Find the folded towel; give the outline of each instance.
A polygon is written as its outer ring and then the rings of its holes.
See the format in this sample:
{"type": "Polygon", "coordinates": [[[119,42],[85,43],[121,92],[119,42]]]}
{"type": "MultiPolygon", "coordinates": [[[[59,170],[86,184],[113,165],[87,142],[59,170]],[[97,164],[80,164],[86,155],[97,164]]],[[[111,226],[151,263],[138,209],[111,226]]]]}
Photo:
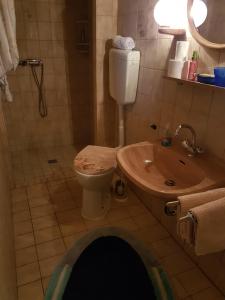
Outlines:
{"type": "Polygon", "coordinates": [[[187,215],[188,211],[192,208],[209,202],[217,200],[221,198],[225,197],[225,188],[219,188],[221,189],[216,189],[204,192],[194,194],[183,196],[178,197],[179,204],[177,212],[177,218],[179,219],[187,215]]]}
{"type": "Polygon", "coordinates": [[[190,212],[193,216],[196,221],[194,224],[194,245],[195,251],[197,255],[203,255],[223,251],[225,248],[225,229],[224,231],[225,225],[225,197],[218,200],[211,202],[205,204],[191,209],[190,212]]]}
{"type": "Polygon", "coordinates": [[[205,192],[198,193],[184,196],[178,197],[179,205],[177,211],[177,233],[181,240],[190,245],[193,244],[193,230],[194,230],[193,226],[193,222],[190,222],[192,215],[188,214],[191,209],[196,207],[222,198],[225,197],[225,188],[219,188],[221,189],[216,189],[205,192]],[[188,218],[183,218],[188,215],[190,217],[188,218]]]}
{"type": "Polygon", "coordinates": [[[114,37],[113,42],[113,47],[120,49],[127,50],[131,50],[135,48],[135,43],[133,39],[134,38],[128,37],[123,37],[119,35],[118,35],[114,37]]]}

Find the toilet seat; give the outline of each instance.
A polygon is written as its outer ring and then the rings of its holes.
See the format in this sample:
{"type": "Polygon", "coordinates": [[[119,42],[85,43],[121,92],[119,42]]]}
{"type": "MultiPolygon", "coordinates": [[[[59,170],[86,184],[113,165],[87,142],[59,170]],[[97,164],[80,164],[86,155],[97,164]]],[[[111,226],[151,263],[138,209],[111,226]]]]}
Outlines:
{"type": "Polygon", "coordinates": [[[96,146],[89,145],[80,152],[76,157],[74,161],[74,164],[75,170],[82,174],[87,175],[102,175],[109,172],[114,170],[116,166],[116,149],[112,148],[96,146]]]}

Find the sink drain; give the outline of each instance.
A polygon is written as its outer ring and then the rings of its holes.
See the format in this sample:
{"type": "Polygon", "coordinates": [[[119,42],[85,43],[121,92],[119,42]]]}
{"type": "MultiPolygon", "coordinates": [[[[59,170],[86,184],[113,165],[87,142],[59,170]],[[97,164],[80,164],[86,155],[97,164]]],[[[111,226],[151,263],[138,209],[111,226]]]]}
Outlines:
{"type": "Polygon", "coordinates": [[[173,180],[170,179],[165,181],[165,185],[170,186],[176,186],[176,182],[173,180]]]}

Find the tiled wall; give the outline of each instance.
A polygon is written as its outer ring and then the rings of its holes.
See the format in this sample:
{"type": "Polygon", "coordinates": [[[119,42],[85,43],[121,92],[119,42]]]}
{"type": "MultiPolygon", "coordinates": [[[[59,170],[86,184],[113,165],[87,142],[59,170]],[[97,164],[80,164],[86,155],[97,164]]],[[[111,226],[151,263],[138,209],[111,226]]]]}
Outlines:
{"type": "MultiPolygon", "coordinates": [[[[141,65],[137,99],[135,104],[127,108],[126,113],[126,137],[127,143],[131,143],[141,141],[148,139],[154,139],[165,134],[168,129],[172,134],[179,123],[187,123],[193,126],[197,133],[198,143],[203,147],[211,151],[222,159],[225,159],[225,139],[217,138],[225,135],[225,91],[218,90],[202,87],[194,87],[186,85],[180,85],[175,82],[163,79],[167,65],[168,59],[172,57],[174,50],[176,41],[166,35],[159,34],[157,25],[154,20],[153,15],[153,10],[156,0],[140,0],[136,1],[128,0],[119,0],[118,33],[126,36],[130,36],[134,37],[138,48],[141,50],[141,65]],[[157,124],[157,130],[152,130],[150,125],[157,124]]],[[[199,70],[202,72],[207,72],[208,68],[217,65],[224,65],[225,51],[210,50],[200,46],[194,40],[190,38],[191,45],[190,50],[190,56],[193,50],[198,50],[200,54],[200,59],[199,70]]]]}
{"type": "MultiPolygon", "coordinates": [[[[118,33],[122,35],[134,37],[138,48],[141,50],[141,66],[137,97],[135,104],[126,108],[126,140],[127,144],[147,140],[153,140],[166,134],[166,131],[174,132],[178,124],[187,123],[193,126],[197,133],[198,143],[203,147],[212,152],[220,158],[225,160],[225,91],[219,89],[215,90],[208,87],[194,87],[187,85],[180,85],[173,81],[163,79],[167,64],[167,60],[173,55],[175,42],[171,37],[159,34],[157,26],[153,18],[153,7],[157,0],[119,0],[118,33]],[[156,131],[151,128],[152,123],[158,126],[156,131]]],[[[198,258],[192,254],[193,258],[217,286],[225,293],[225,253],[223,252],[218,254],[208,255],[198,258]]],[[[200,46],[194,40],[190,38],[191,45],[190,50],[190,56],[193,50],[198,50],[200,54],[200,63],[199,68],[201,72],[206,72],[208,67],[212,67],[216,65],[224,65],[225,51],[210,50],[200,46]]],[[[175,220],[166,218],[164,212],[164,203],[162,199],[153,200],[149,195],[141,195],[141,196],[164,225],[173,232],[175,227],[175,220]]]]}
{"type": "Polygon", "coordinates": [[[43,60],[45,69],[44,76],[44,92],[48,107],[48,117],[43,119],[39,116],[38,109],[38,93],[32,77],[31,70],[27,67],[25,68],[19,67],[15,73],[11,73],[9,80],[15,101],[11,104],[5,105],[6,118],[9,135],[10,149],[15,150],[37,148],[49,146],[60,146],[83,142],[77,132],[78,121],[84,119],[89,119],[88,111],[82,110],[81,102],[89,103],[89,98],[81,92],[75,89],[78,79],[82,78],[88,87],[88,81],[86,76],[87,68],[84,66],[84,73],[81,77],[81,62],[88,60],[88,55],[77,58],[75,54],[70,58],[69,54],[74,51],[76,26],[71,34],[71,27],[77,25],[69,23],[71,19],[71,13],[74,13],[74,20],[76,20],[76,12],[84,7],[88,14],[88,7],[85,5],[79,7],[79,1],[76,1],[76,10],[74,6],[74,1],[58,0],[57,1],[49,0],[44,1],[40,0],[33,1],[29,0],[16,0],[17,36],[20,55],[21,58],[39,57],[43,60]],[[76,116],[72,111],[71,106],[76,112],[76,116]],[[78,110],[80,117],[77,117],[78,110]]]}
{"type": "Polygon", "coordinates": [[[11,215],[10,187],[8,156],[9,150],[8,148],[6,128],[2,110],[1,94],[0,97],[0,242],[1,246],[0,253],[0,299],[11,300],[17,300],[16,283],[15,258],[13,240],[12,213],[11,215]]]}
{"type": "Polygon", "coordinates": [[[72,120],[74,135],[74,141],[75,145],[85,145],[93,143],[93,126],[94,122],[93,109],[93,51],[92,34],[93,36],[92,27],[92,11],[93,7],[92,0],[71,0],[66,2],[67,11],[65,23],[66,33],[66,47],[68,50],[68,76],[71,100],[72,120]]]}
{"type": "Polygon", "coordinates": [[[116,146],[116,121],[116,111],[117,107],[116,104],[109,95],[109,81],[108,72],[109,74],[108,66],[109,64],[108,53],[111,46],[111,40],[117,31],[117,0],[95,0],[96,31],[94,36],[95,46],[95,116],[95,142],[97,145],[108,146],[116,146]]]}

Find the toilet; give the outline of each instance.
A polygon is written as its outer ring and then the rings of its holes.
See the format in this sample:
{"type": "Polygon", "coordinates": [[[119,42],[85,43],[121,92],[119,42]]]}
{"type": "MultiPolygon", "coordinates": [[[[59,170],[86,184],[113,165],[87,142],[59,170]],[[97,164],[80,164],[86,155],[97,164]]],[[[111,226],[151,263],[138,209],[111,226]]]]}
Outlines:
{"type": "Polygon", "coordinates": [[[104,218],[110,208],[111,198],[111,194],[110,189],[113,176],[116,166],[116,149],[96,146],[86,146],[76,157],[74,163],[75,170],[78,182],[79,182],[83,189],[82,210],[81,215],[86,219],[96,221],[104,218]]]}
{"type": "Polygon", "coordinates": [[[98,220],[104,218],[110,208],[110,204],[111,198],[110,189],[114,171],[116,167],[116,153],[117,149],[124,146],[125,141],[124,136],[124,105],[135,103],[137,89],[140,61],[140,51],[131,50],[111,49],[109,55],[109,82],[110,96],[118,103],[118,127],[119,147],[117,148],[111,148],[95,146],[88,146],[84,149],[76,156],[74,164],[78,182],[83,188],[82,213],[83,217],[90,220],[98,220]]]}

